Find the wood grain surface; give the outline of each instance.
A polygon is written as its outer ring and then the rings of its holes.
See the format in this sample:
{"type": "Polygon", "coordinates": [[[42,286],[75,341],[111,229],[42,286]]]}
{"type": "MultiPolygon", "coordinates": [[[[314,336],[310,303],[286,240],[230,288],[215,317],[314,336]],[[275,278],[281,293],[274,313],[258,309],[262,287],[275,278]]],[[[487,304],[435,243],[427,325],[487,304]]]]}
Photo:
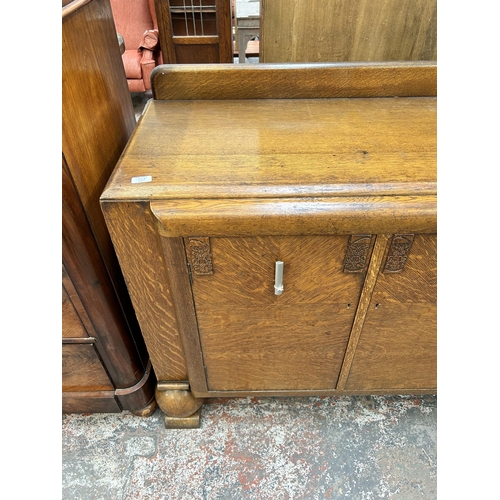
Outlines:
{"type": "Polygon", "coordinates": [[[62,16],[63,18],[67,16],[88,3],[93,0],[62,0],[62,16]]]}
{"type": "Polygon", "coordinates": [[[345,387],[347,378],[358,346],[359,340],[373,292],[386,248],[390,236],[383,234],[377,235],[370,262],[363,285],[358,305],[356,311],[350,335],[336,389],[342,391],[345,387]]]}
{"type": "MultiPolygon", "coordinates": [[[[432,248],[422,242],[431,241],[436,230],[436,97],[369,98],[177,100],[150,101],[100,200],[137,310],[142,309],[141,323],[159,380],[189,380],[194,396],[214,395],[375,393],[433,390],[422,370],[393,387],[390,377],[392,355],[372,362],[373,374],[365,378],[364,366],[371,349],[368,320],[374,325],[374,343],[390,351],[379,331],[387,331],[381,311],[387,310],[390,324],[391,307],[411,311],[409,337],[418,307],[432,309],[424,283],[431,283],[433,265],[432,248]],[[347,243],[351,234],[366,234],[376,242],[367,255],[368,268],[360,273],[344,273],[347,243]],[[393,233],[416,234],[402,272],[383,274],[393,233]],[[274,273],[276,260],[284,261],[284,294],[274,294],[274,273]],[[188,358],[182,372],[172,369],[172,349],[188,358]],[[204,247],[193,261],[190,239],[204,247]],[[418,292],[406,291],[414,281],[418,292]],[[141,176],[149,176],[149,182],[136,182],[141,176]]],[[[414,342],[416,359],[433,346],[431,341],[414,342]]],[[[432,338],[432,322],[429,315],[422,322],[422,338],[432,338]]],[[[401,348],[395,340],[395,353],[401,348]]]]}
{"type": "Polygon", "coordinates": [[[155,219],[149,211],[148,203],[112,203],[102,203],[102,207],[125,278],[127,285],[155,372],[158,380],[187,380],[187,368],[180,338],[160,240],[155,227],[155,219]]]}
{"type": "Polygon", "coordinates": [[[80,318],[87,318],[92,325],[94,335],[101,339],[96,348],[117,388],[126,388],[136,384],[142,377],[143,363],[133,338],[122,307],[124,303],[119,301],[111,279],[93,235],[67,166],[63,160],[62,165],[62,259],[64,267],[79,299],[76,303],[81,303],[85,312],[80,318]]]}
{"type": "Polygon", "coordinates": [[[435,235],[416,235],[404,269],[401,273],[393,274],[379,273],[366,318],[346,385],[347,390],[365,390],[387,388],[393,389],[406,387],[425,388],[437,388],[437,294],[436,257],[437,239],[435,235]]]}
{"type": "MultiPolygon", "coordinates": [[[[78,316],[78,318],[86,332],[85,336],[96,337],[96,332],[91,320],[88,315],[77,291],[69,276],[64,264],[62,264],[62,276],[63,298],[65,293],[68,299],[78,316]]],[[[65,318],[65,311],[64,298],[63,299],[63,309],[62,313],[63,319],[63,329],[62,333],[63,337],[71,337],[71,335],[67,334],[64,324],[65,318]]]]}
{"type": "Polygon", "coordinates": [[[317,0],[310,2],[299,0],[261,0],[261,12],[260,63],[271,63],[343,61],[380,61],[435,60],[437,56],[437,0],[317,0]]]}
{"type": "Polygon", "coordinates": [[[190,385],[201,391],[206,391],[207,385],[203,365],[203,358],[199,341],[197,316],[190,287],[190,275],[188,270],[186,252],[182,238],[161,238],[169,286],[172,291],[172,299],[174,306],[176,318],[186,359],[190,385]]]}
{"type": "MultiPolygon", "coordinates": [[[[62,33],[62,149],[91,228],[106,264],[112,275],[120,273],[117,262],[99,205],[99,197],[136,124],[132,103],[119,48],[109,0],[91,0],[70,14],[63,16],[62,33]]],[[[74,2],[65,7],[72,7],[74,2]]]]}
{"type": "Polygon", "coordinates": [[[83,324],[63,285],[62,290],[62,330],[63,338],[81,338],[83,339],[87,337],[87,333],[83,324]]]}
{"type": "Polygon", "coordinates": [[[343,263],[348,238],[342,236],[328,237],[307,237],[211,238],[214,273],[210,276],[193,276],[193,293],[208,384],[211,390],[234,390],[334,388],[346,346],[364,275],[343,273],[343,263]],[[274,265],[277,260],[284,261],[284,293],[278,297],[274,293],[274,265]]]}
{"type": "Polygon", "coordinates": [[[118,413],[122,411],[122,409],[115,399],[114,391],[67,391],[62,393],[62,409],[63,413],[118,413]]]}
{"type": "Polygon", "coordinates": [[[151,209],[161,224],[159,228],[160,234],[168,237],[189,236],[203,234],[211,236],[293,235],[349,234],[364,233],[407,232],[434,233],[437,227],[436,196],[391,196],[365,197],[312,198],[238,199],[179,200],[155,201],[151,203],[151,209]]]}
{"type": "Polygon", "coordinates": [[[231,0],[212,0],[211,3],[214,9],[209,9],[205,3],[204,31],[201,30],[200,18],[197,12],[199,6],[192,2],[174,4],[168,0],[155,0],[155,8],[158,24],[160,44],[164,63],[196,64],[209,63],[233,63],[231,20],[231,0]],[[187,18],[184,17],[184,10],[176,14],[172,6],[183,7],[187,12],[187,18]],[[196,18],[196,36],[192,21],[193,17],[196,18]]]}
{"type": "Polygon", "coordinates": [[[93,345],[83,344],[84,345],[67,344],[62,345],[62,387],[63,391],[99,391],[114,390],[114,387],[109,378],[97,354],[93,345]]]}
{"type": "Polygon", "coordinates": [[[183,64],[168,64],[156,66],[151,75],[153,97],[158,100],[250,99],[309,98],[437,96],[437,67],[435,61],[418,62],[326,63],[250,64],[246,65],[220,64],[203,65],[183,64]]]}
{"type": "Polygon", "coordinates": [[[79,364],[69,368],[82,375],[77,384],[63,382],[63,411],[118,411],[122,408],[140,411],[141,397],[149,401],[154,393],[151,386],[154,374],[127,400],[131,403],[126,407],[115,400],[114,388],[128,390],[142,380],[148,356],[99,204],[99,197],[136,124],[131,98],[127,83],[109,0],[63,1],[62,23],[62,230],[63,288],[69,300],[63,303],[63,342],[72,344],[63,348],[73,353],[79,364]],[[94,382],[95,373],[105,373],[107,381],[105,395],[94,382]],[[85,373],[85,353],[94,352],[88,349],[94,349],[98,357],[88,359],[89,365],[85,373]],[[88,336],[83,337],[83,331],[77,332],[78,321],[88,336]]]}
{"type": "Polygon", "coordinates": [[[62,265],[62,335],[63,339],[72,338],[86,338],[89,336],[95,336],[95,331],[75,288],[68,275],[64,265],[62,265]]]}
{"type": "Polygon", "coordinates": [[[436,98],[411,98],[250,100],[240,101],[150,101],[101,199],[156,199],[203,198],[298,197],[340,195],[348,196],[436,194],[436,98]],[[138,176],[152,176],[152,182],[132,183],[131,179],[138,176]]]}

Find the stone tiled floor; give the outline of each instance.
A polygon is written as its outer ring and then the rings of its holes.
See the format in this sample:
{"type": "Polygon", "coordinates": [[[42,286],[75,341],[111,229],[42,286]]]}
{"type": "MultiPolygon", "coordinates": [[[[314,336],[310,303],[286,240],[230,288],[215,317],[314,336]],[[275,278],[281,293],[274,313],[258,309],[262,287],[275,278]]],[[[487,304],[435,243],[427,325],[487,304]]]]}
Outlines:
{"type": "Polygon", "coordinates": [[[367,499],[389,498],[401,500],[436,499],[436,395],[427,396],[272,398],[211,399],[203,408],[201,429],[192,430],[165,430],[160,410],[148,418],[136,417],[127,412],[120,414],[63,415],[63,500],[187,499],[191,500],[228,499],[240,500],[317,499],[367,499]]]}

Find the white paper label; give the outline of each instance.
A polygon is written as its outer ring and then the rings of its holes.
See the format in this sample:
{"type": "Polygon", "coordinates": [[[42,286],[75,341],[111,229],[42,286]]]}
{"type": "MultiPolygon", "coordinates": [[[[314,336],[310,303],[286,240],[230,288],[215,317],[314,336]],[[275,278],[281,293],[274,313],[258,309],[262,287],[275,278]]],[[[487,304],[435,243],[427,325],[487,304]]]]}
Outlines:
{"type": "Polygon", "coordinates": [[[152,176],[148,175],[150,176],[140,176],[131,178],[131,183],[139,183],[152,182],[152,176]]]}

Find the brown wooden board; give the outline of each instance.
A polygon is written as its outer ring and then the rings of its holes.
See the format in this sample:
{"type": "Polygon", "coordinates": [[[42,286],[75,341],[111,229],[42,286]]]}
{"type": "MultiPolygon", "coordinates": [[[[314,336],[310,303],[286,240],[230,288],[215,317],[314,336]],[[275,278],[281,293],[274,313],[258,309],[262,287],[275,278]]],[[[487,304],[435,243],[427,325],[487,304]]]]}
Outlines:
{"type": "Polygon", "coordinates": [[[153,396],[152,382],[155,376],[149,371],[150,381],[146,384],[144,377],[148,357],[111,241],[99,204],[99,197],[134,128],[136,123],[109,0],[77,0],[70,2],[63,0],[62,19],[62,246],[63,274],[63,360],[66,366],[63,381],[64,389],[72,391],[73,397],[63,399],[63,411],[116,411],[126,406],[115,400],[114,389],[129,391],[135,387],[141,394],[130,395],[127,409],[141,411],[145,399],[148,403],[153,396]]]}
{"type": "Polygon", "coordinates": [[[152,89],[155,100],[270,99],[356,97],[384,97],[437,96],[437,67],[435,61],[419,61],[417,62],[330,63],[302,64],[298,63],[280,64],[243,64],[239,65],[227,64],[169,64],[156,66],[151,75],[152,89]]]}
{"type": "Polygon", "coordinates": [[[180,337],[160,240],[156,230],[155,220],[150,211],[147,203],[111,203],[102,204],[107,223],[127,282],[129,291],[153,365],[158,380],[187,380],[187,369],[180,337]]]}
{"type": "Polygon", "coordinates": [[[103,199],[151,200],[156,199],[202,199],[295,197],[405,195],[436,195],[436,97],[413,98],[307,99],[225,101],[150,101],[106,188],[103,199]],[[151,182],[133,183],[132,178],[151,175],[151,182]]]}
{"type": "Polygon", "coordinates": [[[300,0],[261,0],[261,11],[260,62],[271,63],[345,61],[394,61],[435,60],[437,56],[437,0],[317,0],[313,2],[300,0]]]}
{"type": "Polygon", "coordinates": [[[94,346],[86,345],[66,344],[62,346],[62,373],[63,391],[107,391],[114,390],[114,386],[109,379],[95,350],[94,346]]]}
{"type": "Polygon", "coordinates": [[[122,409],[117,402],[112,391],[86,391],[81,392],[63,392],[62,397],[62,409],[63,413],[118,413],[122,411],[122,409]]]}

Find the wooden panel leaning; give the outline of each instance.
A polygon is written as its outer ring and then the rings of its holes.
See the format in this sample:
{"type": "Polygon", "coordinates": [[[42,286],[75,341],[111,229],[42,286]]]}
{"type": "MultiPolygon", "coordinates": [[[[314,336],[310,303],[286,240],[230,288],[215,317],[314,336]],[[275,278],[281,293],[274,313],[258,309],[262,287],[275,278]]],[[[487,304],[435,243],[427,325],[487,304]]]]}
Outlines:
{"type": "Polygon", "coordinates": [[[437,0],[317,0],[313,2],[300,0],[261,0],[260,63],[314,62],[424,60],[435,59],[437,55],[437,0]]]}
{"type": "Polygon", "coordinates": [[[437,96],[437,66],[435,61],[408,61],[406,62],[341,63],[236,65],[230,64],[167,64],[157,66],[153,71],[151,77],[153,95],[156,100],[241,99],[314,98],[437,96]]]}
{"type": "Polygon", "coordinates": [[[436,171],[436,66],[434,62],[391,64],[334,64],[203,66],[160,65],[153,76],[154,98],[148,104],[101,198],[101,204],[158,379],[156,399],[166,415],[165,427],[199,427],[203,398],[251,396],[423,393],[436,391],[436,171]]]}

